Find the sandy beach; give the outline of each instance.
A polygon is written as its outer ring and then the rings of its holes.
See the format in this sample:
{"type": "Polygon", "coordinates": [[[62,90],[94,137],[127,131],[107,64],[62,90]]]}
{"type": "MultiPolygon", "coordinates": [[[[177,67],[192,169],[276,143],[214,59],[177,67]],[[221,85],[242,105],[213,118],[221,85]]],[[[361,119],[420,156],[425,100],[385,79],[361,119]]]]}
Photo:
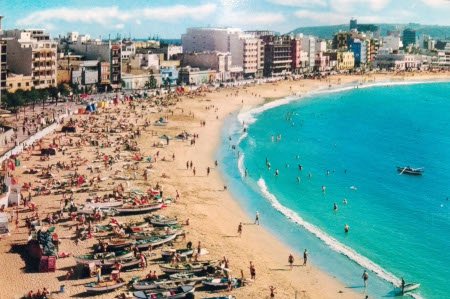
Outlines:
{"type": "MultiPolygon", "coordinates": [[[[25,170],[62,162],[76,164],[71,170],[51,171],[56,179],[62,179],[76,168],[78,173],[84,175],[87,181],[99,177],[108,178],[95,183],[100,191],[90,190],[86,193],[74,193],[75,203],[83,203],[93,192],[102,196],[122,182],[126,191],[137,189],[144,191],[157,184],[161,186],[165,197],[175,198],[178,191],[180,199],[155,213],[177,217],[183,223],[190,222],[184,228],[187,232],[186,239],[176,241],[175,247],[184,247],[189,240],[195,245],[200,241],[210,253],[199,260],[228,258],[233,277],[240,277],[242,269],[246,279],[250,279],[249,266],[251,261],[256,267],[256,279],[244,287],[235,289],[230,293],[239,298],[270,298],[269,286],[277,288],[275,298],[365,298],[362,289],[350,289],[342,282],[315,267],[312,252],[307,265],[303,266],[302,248],[290,248],[264,229],[264,214],[260,215],[262,225],[254,225],[254,215],[247,215],[227,190],[219,169],[228,165],[215,165],[215,155],[221,140],[221,131],[224,119],[234,112],[245,111],[269,101],[295,94],[303,95],[314,90],[334,88],[351,83],[355,85],[388,81],[420,81],[449,79],[449,73],[430,74],[418,74],[354,76],[336,76],[321,80],[282,81],[238,88],[225,88],[192,96],[181,96],[176,104],[165,108],[151,107],[144,103],[138,103],[133,110],[126,102],[107,109],[99,109],[99,114],[91,117],[87,115],[71,116],[75,119],[86,121],[86,132],[81,134],[82,138],[58,133],[47,136],[42,143],[48,145],[59,136],[58,144],[65,144],[65,155],[59,151],[47,161],[40,161],[38,146],[34,151],[20,155],[21,165],[11,172],[21,185],[29,181],[36,187],[43,181],[35,175],[23,174],[25,170]],[[123,166],[133,164],[133,152],[120,151],[121,158],[110,168],[104,166],[102,162],[92,162],[98,158],[97,151],[102,154],[115,155],[114,149],[130,138],[130,128],[141,132],[135,139],[143,157],[151,156],[157,160],[152,163],[147,181],[142,175],[150,163],[143,161],[135,164],[139,169],[128,170],[123,166]],[[193,146],[189,140],[184,141],[172,139],[167,146],[164,139],[160,145],[160,135],[175,136],[184,131],[198,135],[193,146]],[[119,121],[126,123],[124,132],[111,134],[97,132],[119,121]],[[112,143],[112,147],[95,147],[79,141],[85,137],[104,143],[112,143]],[[167,117],[168,126],[155,126],[151,124],[161,117],[167,117]],[[292,253],[295,257],[294,268],[290,270],[287,257],[292,253]],[[114,172],[131,178],[127,180],[116,180],[114,172]],[[241,221],[243,225],[242,237],[238,235],[237,228],[241,221]],[[192,161],[195,172],[185,166],[188,161],[192,161]],[[88,170],[89,166],[99,168],[99,173],[88,170]],[[104,123],[107,114],[112,124],[104,123]],[[212,173],[206,174],[208,166],[212,173]],[[147,119],[150,125],[145,125],[147,119]],[[69,145],[70,138],[73,145],[69,145]]],[[[51,291],[53,298],[77,298],[90,296],[85,291],[84,284],[95,280],[95,278],[78,278],[78,272],[66,281],[66,272],[77,264],[73,257],[57,259],[57,270],[53,273],[40,273],[30,270],[25,261],[27,257],[26,246],[28,234],[24,219],[35,212],[21,212],[17,230],[13,221],[10,225],[12,235],[0,241],[0,283],[0,299],[20,298],[31,290],[36,291],[45,287],[51,291]],[[65,293],[57,293],[61,285],[65,285],[65,293]]],[[[95,238],[80,241],[77,245],[73,238],[75,221],[54,225],[61,241],[59,251],[77,255],[89,253],[96,242],[95,238]]],[[[44,218],[49,213],[59,210],[62,195],[50,195],[33,196],[33,201],[38,207],[39,217],[44,218]]],[[[148,269],[122,273],[121,277],[128,280],[135,276],[143,277],[151,270],[161,274],[158,265],[153,262],[154,258],[160,257],[160,249],[147,252],[149,263],[148,269]]],[[[142,220],[144,215],[118,216],[119,221],[142,220]]],[[[114,292],[101,295],[94,298],[112,298],[124,292],[123,288],[114,292]]],[[[200,290],[195,298],[212,297],[210,293],[200,290]]],[[[102,224],[109,223],[107,218],[102,224]]]]}

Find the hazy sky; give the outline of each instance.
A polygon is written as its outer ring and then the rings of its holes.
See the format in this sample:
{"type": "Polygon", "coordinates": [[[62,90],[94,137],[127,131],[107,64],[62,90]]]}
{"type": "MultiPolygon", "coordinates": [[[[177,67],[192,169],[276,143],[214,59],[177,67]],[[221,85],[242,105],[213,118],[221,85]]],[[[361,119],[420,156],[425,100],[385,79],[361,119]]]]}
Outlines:
{"type": "Polygon", "coordinates": [[[356,17],[359,22],[373,22],[404,23],[413,22],[428,24],[450,25],[450,0],[220,0],[216,1],[190,0],[77,0],[70,1],[52,0],[1,0],[0,14],[5,16],[3,24],[4,29],[21,28],[41,28],[49,30],[53,35],[64,34],[69,31],[77,31],[81,33],[89,33],[94,37],[120,34],[128,36],[145,37],[156,35],[169,38],[179,38],[186,27],[201,26],[218,26],[239,27],[245,29],[269,29],[284,33],[300,26],[309,26],[347,23],[351,17],[356,17]]]}

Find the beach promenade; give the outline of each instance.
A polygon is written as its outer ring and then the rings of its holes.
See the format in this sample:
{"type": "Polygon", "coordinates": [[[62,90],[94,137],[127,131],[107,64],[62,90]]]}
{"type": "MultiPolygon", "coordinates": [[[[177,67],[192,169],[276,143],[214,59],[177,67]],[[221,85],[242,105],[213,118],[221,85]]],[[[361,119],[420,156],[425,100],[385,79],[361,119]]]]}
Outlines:
{"type": "MultiPolygon", "coordinates": [[[[416,81],[448,78],[448,73],[434,74],[358,76],[342,76],[319,80],[282,81],[274,83],[236,88],[229,88],[171,99],[174,104],[166,107],[150,107],[149,103],[121,103],[106,109],[100,108],[97,116],[82,115],[75,117],[78,121],[76,134],[52,133],[44,138],[41,147],[47,146],[55,140],[59,147],[64,147],[64,155],[60,150],[47,161],[41,161],[37,145],[34,150],[20,155],[22,164],[11,173],[21,185],[28,182],[37,187],[47,182],[35,175],[23,173],[28,169],[42,171],[49,165],[59,162],[71,165],[69,170],[50,170],[55,180],[63,180],[75,171],[86,178],[86,182],[93,181],[86,193],[75,193],[73,197],[76,203],[82,203],[93,194],[102,195],[122,184],[127,192],[136,189],[144,191],[158,184],[165,197],[171,197],[177,201],[157,213],[178,218],[181,223],[190,223],[183,227],[187,232],[186,239],[174,243],[178,247],[184,247],[189,240],[195,245],[200,241],[210,254],[199,259],[228,259],[232,275],[240,279],[242,271],[246,279],[250,279],[249,266],[251,261],[256,269],[256,280],[250,280],[248,285],[229,292],[239,298],[269,298],[270,286],[276,287],[276,298],[364,298],[362,289],[353,290],[341,282],[314,267],[314,252],[311,253],[311,263],[301,266],[303,248],[289,248],[264,229],[264,214],[260,215],[261,225],[255,225],[253,215],[247,215],[226,189],[218,168],[229,167],[221,164],[215,165],[215,155],[221,140],[221,130],[224,119],[234,112],[247,110],[271,99],[277,99],[294,94],[303,95],[310,91],[343,85],[394,80],[416,81]],[[134,153],[123,150],[122,145],[130,140],[135,140],[140,153],[143,157],[151,156],[153,161],[151,165],[145,161],[133,162],[134,153]],[[193,134],[198,134],[198,138],[183,141],[172,139],[168,143],[160,135],[175,136],[184,131],[193,134]],[[102,155],[114,155],[119,157],[113,166],[104,166],[101,160],[102,155]],[[153,122],[162,117],[168,120],[167,126],[154,126],[153,122]],[[124,131],[117,133],[101,132],[105,128],[122,127],[124,131]],[[292,271],[288,263],[288,256],[292,253],[296,259],[292,271]],[[238,236],[237,227],[242,222],[242,236],[238,236]],[[88,143],[96,139],[100,145],[95,147],[88,143]],[[131,170],[128,166],[135,163],[138,169],[131,170]],[[129,178],[125,180],[118,180],[119,176],[129,178]],[[90,169],[100,169],[93,174],[90,169]]],[[[19,298],[31,290],[36,291],[45,287],[52,292],[53,298],[77,298],[90,296],[85,291],[84,284],[95,280],[95,278],[79,278],[79,271],[66,280],[66,272],[75,267],[73,255],[88,254],[97,240],[93,238],[77,242],[74,238],[76,220],[55,225],[60,241],[59,251],[73,256],[57,259],[57,270],[53,273],[39,273],[28,266],[26,247],[28,231],[23,220],[36,213],[23,210],[19,214],[18,228],[11,222],[11,236],[0,240],[0,275],[1,279],[0,298],[19,298]],[[57,293],[61,285],[65,285],[65,293],[57,293]]],[[[37,195],[31,192],[41,219],[60,209],[62,195],[37,195]]],[[[155,258],[160,256],[159,249],[146,253],[150,264],[147,269],[122,273],[121,277],[128,280],[135,276],[143,277],[151,270],[161,274],[155,258]]],[[[143,214],[117,218],[121,221],[142,221],[143,214]]],[[[123,288],[112,293],[100,295],[94,298],[111,298],[127,291],[123,288]]],[[[211,297],[209,293],[201,289],[196,294],[196,298],[211,297]]],[[[107,218],[102,224],[109,223],[107,218]]],[[[10,209],[11,214],[17,215],[10,209]]]]}

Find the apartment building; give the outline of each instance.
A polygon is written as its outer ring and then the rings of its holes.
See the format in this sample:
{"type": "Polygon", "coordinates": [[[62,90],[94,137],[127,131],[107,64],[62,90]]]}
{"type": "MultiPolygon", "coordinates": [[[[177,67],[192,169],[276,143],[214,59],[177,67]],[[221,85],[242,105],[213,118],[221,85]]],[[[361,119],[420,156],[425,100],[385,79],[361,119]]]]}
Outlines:
{"type": "Polygon", "coordinates": [[[37,89],[39,89],[57,86],[57,43],[51,40],[48,34],[45,33],[44,30],[35,29],[19,30],[12,30],[4,31],[3,37],[6,41],[7,51],[7,67],[12,73],[21,74],[25,76],[31,76],[33,81],[33,86],[37,89]]]}
{"type": "Polygon", "coordinates": [[[268,77],[277,76],[281,76],[290,75],[292,70],[292,61],[291,50],[292,52],[291,37],[289,36],[281,36],[269,35],[267,36],[263,36],[262,38],[265,44],[264,63],[264,76],[268,77]]]}
{"type": "MultiPolygon", "coordinates": [[[[122,46],[120,42],[114,43],[110,41],[106,42],[93,40],[89,40],[84,42],[80,42],[80,37],[77,42],[69,45],[69,49],[89,60],[97,60],[101,62],[105,62],[109,63],[109,74],[110,72],[109,81],[109,86],[114,89],[122,88],[121,87],[122,55],[121,54],[122,50],[122,46]]],[[[100,89],[109,88],[106,86],[100,86],[100,89]]],[[[100,85],[102,85],[102,80],[100,80],[100,85]]]]}
{"type": "Polygon", "coordinates": [[[256,77],[260,75],[263,69],[262,65],[263,55],[262,49],[263,45],[260,39],[250,34],[246,34],[242,30],[235,28],[188,28],[186,33],[182,35],[182,43],[183,53],[202,52],[229,52],[231,55],[233,72],[236,74],[241,71],[244,77],[256,77]]]}

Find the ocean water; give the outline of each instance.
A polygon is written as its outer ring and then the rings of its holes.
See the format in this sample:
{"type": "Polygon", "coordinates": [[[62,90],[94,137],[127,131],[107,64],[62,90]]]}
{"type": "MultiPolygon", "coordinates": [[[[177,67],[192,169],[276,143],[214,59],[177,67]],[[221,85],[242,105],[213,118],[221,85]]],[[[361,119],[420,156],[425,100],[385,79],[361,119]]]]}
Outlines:
{"type": "Polygon", "coordinates": [[[433,298],[449,298],[450,270],[450,148],[450,83],[434,83],[351,89],[345,91],[312,95],[300,101],[291,98],[230,117],[223,129],[223,143],[218,155],[222,164],[227,165],[223,172],[232,192],[246,211],[252,215],[259,210],[263,225],[295,250],[298,256],[306,247],[315,265],[338,278],[348,288],[378,298],[395,296],[394,287],[402,276],[407,282],[420,282],[421,286],[416,297],[433,298]],[[416,177],[397,173],[396,166],[424,167],[424,175],[416,177]],[[364,291],[361,276],[364,268],[369,270],[369,287],[364,291]],[[351,227],[348,235],[344,231],[345,223],[351,227]],[[242,121],[246,122],[247,132],[243,134],[242,121]],[[334,202],[338,207],[337,212],[333,210],[334,202]],[[270,164],[270,171],[266,165],[266,159],[270,164]],[[237,145],[233,151],[230,145],[237,145]]]}

